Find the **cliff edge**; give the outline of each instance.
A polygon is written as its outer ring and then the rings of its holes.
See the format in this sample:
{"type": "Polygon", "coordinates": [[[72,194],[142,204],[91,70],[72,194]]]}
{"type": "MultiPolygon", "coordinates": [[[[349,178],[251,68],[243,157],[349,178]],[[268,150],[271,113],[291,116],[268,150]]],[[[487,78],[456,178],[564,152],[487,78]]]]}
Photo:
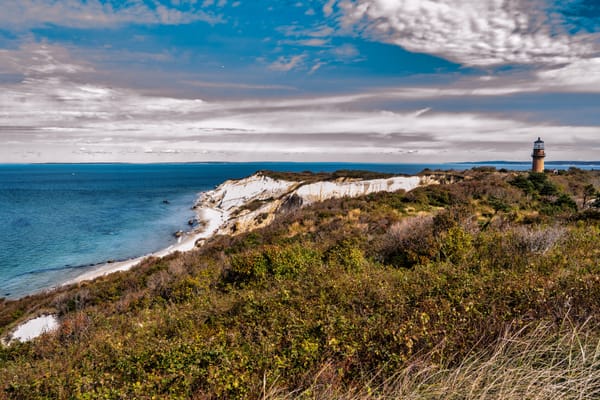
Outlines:
{"type": "MultiPolygon", "coordinates": [[[[275,179],[262,172],[258,172],[244,179],[226,181],[213,190],[202,193],[194,207],[197,212],[199,220],[206,220],[205,214],[220,214],[222,223],[211,234],[235,235],[268,225],[278,215],[314,203],[334,198],[351,197],[356,197],[378,192],[393,192],[401,190],[410,191],[423,185],[439,184],[438,178],[431,176],[393,176],[376,179],[367,179],[340,177],[330,180],[313,181],[309,180],[294,181],[282,179],[275,179]]],[[[200,239],[197,244],[203,243],[205,239],[200,239]]]]}

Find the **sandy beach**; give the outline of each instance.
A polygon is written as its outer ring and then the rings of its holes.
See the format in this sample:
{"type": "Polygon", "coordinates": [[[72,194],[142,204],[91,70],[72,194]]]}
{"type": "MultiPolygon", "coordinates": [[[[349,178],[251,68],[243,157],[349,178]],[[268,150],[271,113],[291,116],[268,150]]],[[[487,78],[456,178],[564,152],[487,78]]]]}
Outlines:
{"type": "Polygon", "coordinates": [[[156,252],[127,260],[102,264],[95,266],[93,270],[86,272],[64,283],[60,286],[64,286],[94,279],[111,273],[128,270],[150,257],[161,258],[176,252],[186,252],[194,249],[197,241],[202,239],[206,239],[213,235],[228,219],[228,215],[226,211],[214,208],[202,207],[197,210],[197,217],[203,227],[193,231],[185,232],[176,243],[156,252]]]}

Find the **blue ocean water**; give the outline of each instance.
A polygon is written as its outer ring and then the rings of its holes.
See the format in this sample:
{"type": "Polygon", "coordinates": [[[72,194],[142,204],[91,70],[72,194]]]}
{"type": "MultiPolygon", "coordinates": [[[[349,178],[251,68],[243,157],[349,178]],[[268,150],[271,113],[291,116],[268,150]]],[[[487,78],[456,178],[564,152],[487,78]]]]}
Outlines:
{"type": "MultiPolygon", "coordinates": [[[[337,163],[200,163],[196,164],[60,164],[0,165],[0,297],[16,298],[60,284],[92,269],[97,264],[136,257],[164,248],[175,242],[172,232],[188,229],[187,221],[195,215],[191,208],[199,192],[211,189],[227,179],[241,178],[263,169],[283,171],[333,171],[341,169],[359,169],[395,173],[413,174],[425,169],[468,169],[478,164],[359,164],[337,163]]],[[[483,163],[511,169],[528,169],[529,163],[483,163]]],[[[584,165],[588,170],[595,166],[584,165]]]]}

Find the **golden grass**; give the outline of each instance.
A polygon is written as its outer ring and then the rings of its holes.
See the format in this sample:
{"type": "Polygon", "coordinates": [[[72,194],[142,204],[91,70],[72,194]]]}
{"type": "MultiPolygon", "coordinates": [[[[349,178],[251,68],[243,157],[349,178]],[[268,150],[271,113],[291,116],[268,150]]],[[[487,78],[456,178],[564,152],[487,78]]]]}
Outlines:
{"type": "Polygon", "coordinates": [[[301,392],[286,393],[274,387],[264,387],[263,400],[274,400],[319,399],[324,400],[385,400],[389,399],[424,400],[442,399],[459,400],[489,400],[493,399],[512,400],[590,400],[600,398],[600,338],[584,325],[577,328],[566,323],[558,335],[551,323],[543,323],[536,326],[527,326],[516,331],[507,332],[489,349],[469,354],[458,366],[444,367],[429,363],[426,356],[415,360],[394,376],[386,378],[383,383],[376,383],[381,377],[375,374],[372,379],[361,387],[340,389],[339,385],[323,383],[321,375],[328,373],[328,365],[322,368],[311,387],[301,392]]]}

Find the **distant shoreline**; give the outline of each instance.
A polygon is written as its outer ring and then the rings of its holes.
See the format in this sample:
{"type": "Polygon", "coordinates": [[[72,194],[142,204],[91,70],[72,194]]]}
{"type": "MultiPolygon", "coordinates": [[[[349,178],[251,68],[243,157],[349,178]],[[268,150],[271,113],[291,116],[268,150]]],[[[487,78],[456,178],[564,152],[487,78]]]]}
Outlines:
{"type": "MultiPolygon", "coordinates": [[[[308,162],[296,161],[246,161],[242,162],[232,161],[193,161],[171,162],[127,162],[116,161],[112,162],[40,162],[18,163],[0,163],[0,166],[9,166],[13,165],[17,166],[32,165],[129,165],[142,165],[146,166],[151,165],[223,165],[227,164],[236,165],[267,164],[289,164],[298,165],[305,164],[308,162]]],[[[379,162],[375,163],[365,162],[339,161],[314,161],[307,164],[339,165],[351,165],[355,166],[366,165],[386,165],[390,166],[397,165],[412,165],[416,166],[427,165],[432,165],[432,163],[422,162],[379,162]]],[[[490,161],[463,161],[443,162],[435,163],[435,165],[445,165],[449,166],[456,165],[494,165],[498,164],[515,165],[531,164],[531,160],[514,161],[496,160],[490,161]]],[[[580,161],[570,160],[559,160],[555,161],[546,161],[545,165],[598,165],[600,168],[600,160],[595,161],[593,160],[580,161]]]]}

